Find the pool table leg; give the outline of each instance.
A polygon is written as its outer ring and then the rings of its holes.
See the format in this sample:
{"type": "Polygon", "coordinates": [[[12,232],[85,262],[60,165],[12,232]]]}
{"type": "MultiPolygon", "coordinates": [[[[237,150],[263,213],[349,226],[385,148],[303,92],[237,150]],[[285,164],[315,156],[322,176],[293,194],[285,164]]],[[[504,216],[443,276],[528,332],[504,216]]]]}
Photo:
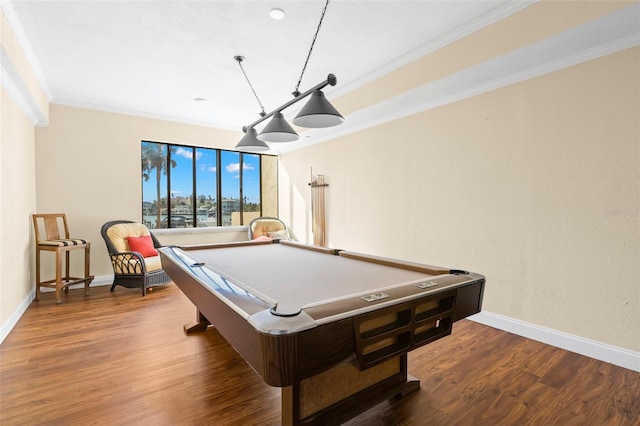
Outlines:
{"type": "Polygon", "coordinates": [[[298,414],[299,412],[296,408],[298,401],[294,394],[293,386],[290,386],[281,388],[281,426],[292,426],[298,423],[293,419],[297,419],[299,416],[298,414]]]}
{"type": "Polygon", "coordinates": [[[189,334],[197,332],[206,331],[207,327],[211,324],[209,320],[197,309],[196,318],[196,322],[189,323],[184,325],[184,333],[189,334]]]}

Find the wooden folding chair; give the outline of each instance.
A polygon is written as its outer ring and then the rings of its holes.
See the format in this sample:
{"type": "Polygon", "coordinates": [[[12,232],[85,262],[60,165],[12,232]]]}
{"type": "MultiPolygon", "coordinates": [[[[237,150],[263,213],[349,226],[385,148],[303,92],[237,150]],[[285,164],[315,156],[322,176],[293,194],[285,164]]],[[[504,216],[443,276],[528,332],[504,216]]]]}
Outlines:
{"type": "Polygon", "coordinates": [[[85,296],[89,294],[89,286],[94,277],[90,273],[90,242],[83,239],[71,238],[65,214],[61,213],[53,214],[32,214],[35,233],[36,245],[36,294],[35,301],[39,300],[40,292],[40,287],[54,288],[56,293],[56,304],[61,303],[61,289],[67,292],[70,285],[84,283],[85,296]],[[41,281],[41,253],[43,251],[55,252],[56,272],[55,279],[41,281]],[[84,277],[70,277],[70,250],[84,249],[84,277]],[[62,261],[65,257],[65,265],[64,276],[62,270],[62,261]]]}

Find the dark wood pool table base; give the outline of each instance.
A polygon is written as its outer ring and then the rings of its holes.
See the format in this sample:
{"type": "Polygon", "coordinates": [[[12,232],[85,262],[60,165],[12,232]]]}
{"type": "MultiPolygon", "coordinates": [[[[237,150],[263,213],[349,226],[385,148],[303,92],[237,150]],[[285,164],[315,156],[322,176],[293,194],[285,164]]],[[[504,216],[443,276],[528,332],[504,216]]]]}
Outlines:
{"type": "Polygon", "coordinates": [[[407,355],[404,354],[367,370],[360,371],[355,364],[342,364],[328,371],[290,386],[282,388],[282,425],[308,424],[319,425],[339,425],[389,398],[398,398],[420,389],[420,381],[407,374],[407,355]]]}

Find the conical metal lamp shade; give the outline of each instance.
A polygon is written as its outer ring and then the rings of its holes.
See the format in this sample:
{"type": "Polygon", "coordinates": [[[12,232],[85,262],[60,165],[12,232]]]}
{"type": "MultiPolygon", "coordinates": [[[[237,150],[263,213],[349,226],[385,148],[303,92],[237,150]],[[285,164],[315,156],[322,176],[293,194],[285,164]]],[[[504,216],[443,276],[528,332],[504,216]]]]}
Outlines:
{"type": "Polygon", "coordinates": [[[310,99],[293,120],[295,125],[307,128],[322,128],[335,126],[344,122],[344,118],[331,104],[320,90],[316,90],[311,95],[310,99]]]}
{"type": "Polygon", "coordinates": [[[276,112],[268,124],[257,137],[259,140],[267,142],[290,142],[298,140],[299,136],[291,126],[285,120],[281,112],[276,112]]]}
{"type": "Polygon", "coordinates": [[[253,127],[248,129],[246,133],[242,138],[237,144],[235,148],[241,151],[257,152],[262,151],[266,151],[271,148],[264,142],[257,139],[257,131],[253,127]]]}

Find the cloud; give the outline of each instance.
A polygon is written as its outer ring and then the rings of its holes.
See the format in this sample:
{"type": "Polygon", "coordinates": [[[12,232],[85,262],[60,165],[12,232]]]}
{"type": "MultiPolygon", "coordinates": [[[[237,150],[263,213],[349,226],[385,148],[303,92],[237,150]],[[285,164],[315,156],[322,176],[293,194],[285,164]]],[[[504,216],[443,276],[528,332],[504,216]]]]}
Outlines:
{"type": "MultiPolygon", "coordinates": [[[[226,171],[230,173],[235,173],[239,172],[240,167],[239,163],[231,163],[226,166],[226,171]]],[[[254,169],[253,165],[244,163],[243,166],[243,170],[252,170],[254,169]]]]}
{"type": "Polygon", "coordinates": [[[198,169],[204,172],[210,172],[214,173],[217,171],[217,167],[214,165],[205,164],[201,164],[198,169]]]}
{"type": "MultiPolygon", "coordinates": [[[[188,159],[192,159],[193,157],[193,150],[189,149],[186,149],[182,147],[178,147],[175,151],[174,153],[177,155],[181,156],[188,159]]],[[[196,160],[199,159],[202,155],[202,153],[198,152],[197,152],[196,156],[196,160]]]]}

